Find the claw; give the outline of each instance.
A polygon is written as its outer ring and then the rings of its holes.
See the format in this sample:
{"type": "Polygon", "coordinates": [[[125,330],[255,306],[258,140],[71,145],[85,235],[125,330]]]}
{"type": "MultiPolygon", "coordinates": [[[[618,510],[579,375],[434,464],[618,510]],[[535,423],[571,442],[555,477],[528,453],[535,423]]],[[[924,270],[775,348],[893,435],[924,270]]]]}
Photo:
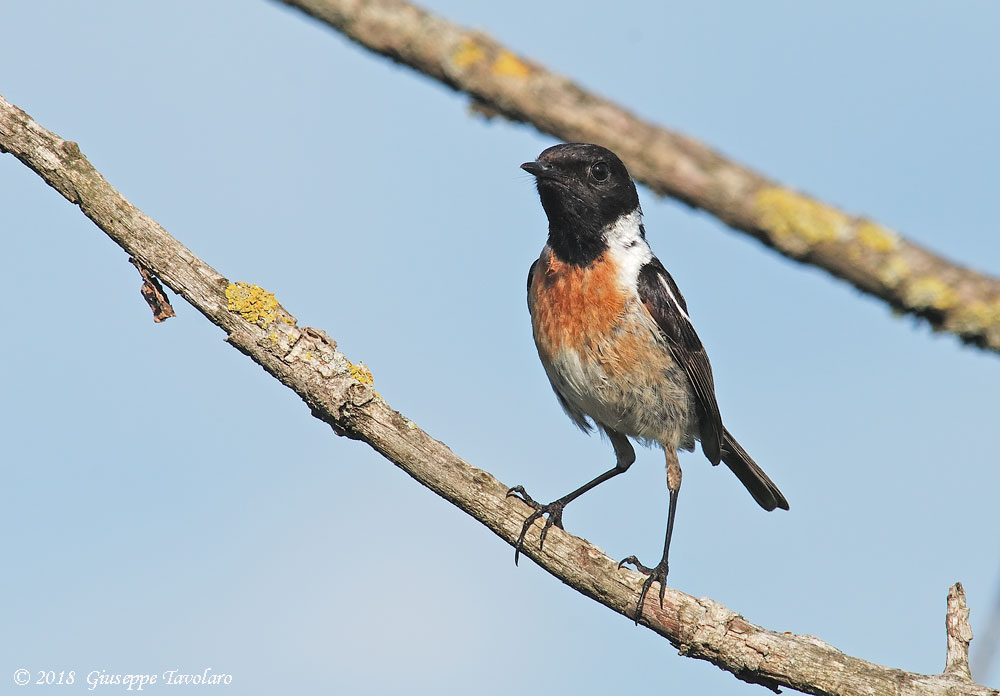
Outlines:
{"type": "Polygon", "coordinates": [[[664,558],[656,567],[650,568],[644,565],[634,556],[630,556],[619,562],[619,569],[626,564],[631,564],[640,572],[648,576],[642,586],[633,618],[637,626],[641,616],[645,598],[653,582],[658,582],[660,586],[659,593],[659,602],[662,610],[666,586],[666,578],[670,567],[664,558]]]}
{"type": "Polygon", "coordinates": [[[517,485],[507,490],[506,497],[517,497],[530,506],[537,510],[543,507],[533,499],[526,491],[522,485],[517,485]]]}
{"type": "Polygon", "coordinates": [[[539,539],[539,549],[541,550],[550,527],[556,526],[562,529],[562,513],[565,502],[561,501],[555,501],[547,505],[541,505],[531,498],[522,486],[518,485],[508,489],[507,497],[516,496],[535,510],[528,516],[523,524],[521,532],[515,545],[515,564],[517,566],[525,537],[534,522],[543,516],[547,515],[539,539]]]}
{"type": "Polygon", "coordinates": [[[648,575],[654,570],[642,564],[633,554],[619,561],[618,568],[621,569],[626,564],[633,565],[638,572],[648,575]]]}
{"type": "MultiPolygon", "coordinates": [[[[560,504],[552,503],[547,506],[543,506],[543,510],[549,513],[540,535],[539,548],[541,550],[550,527],[555,526],[563,530],[562,517],[563,506],[560,504]]],[[[538,514],[543,514],[540,510],[538,514]]]]}

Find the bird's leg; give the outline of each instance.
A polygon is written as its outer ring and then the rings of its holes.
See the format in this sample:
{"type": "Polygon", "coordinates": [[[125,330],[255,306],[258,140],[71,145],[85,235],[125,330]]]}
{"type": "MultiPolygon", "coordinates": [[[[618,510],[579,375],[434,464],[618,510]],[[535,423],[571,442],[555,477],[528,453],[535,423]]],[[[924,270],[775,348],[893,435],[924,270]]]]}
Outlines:
{"type": "Polygon", "coordinates": [[[606,431],[616,452],[616,466],[564,496],[546,505],[540,504],[531,498],[521,485],[508,489],[507,496],[516,496],[535,510],[525,521],[515,546],[515,564],[517,564],[526,534],[536,520],[547,515],[540,536],[538,549],[541,549],[549,528],[555,526],[562,528],[562,512],[566,505],[600,484],[628,470],[635,460],[635,452],[625,435],[612,431],[606,431]]]}
{"type": "Polygon", "coordinates": [[[631,564],[640,572],[647,575],[639,596],[634,616],[637,625],[641,615],[645,597],[653,582],[657,581],[660,585],[659,598],[662,609],[666,585],[666,578],[669,570],[668,557],[682,475],[676,451],[668,446],[666,450],[667,470],[667,478],[669,494],[669,507],[666,533],[662,557],[659,563],[655,567],[650,568],[641,564],[635,556],[630,556],[622,560],[619,564],[619,569],[625,564],[631,564]]]}

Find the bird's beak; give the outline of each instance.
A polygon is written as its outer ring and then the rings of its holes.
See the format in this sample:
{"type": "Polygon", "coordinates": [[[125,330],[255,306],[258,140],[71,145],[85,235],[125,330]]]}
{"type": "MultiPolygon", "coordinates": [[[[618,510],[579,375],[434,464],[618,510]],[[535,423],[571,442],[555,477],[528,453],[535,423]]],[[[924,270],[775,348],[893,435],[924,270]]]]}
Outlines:
{"type": "Polygon", "coordinates": [[[520,167],[525,171],[540,179],[547,178],[556,178],[558,175],[557,171],[551,163],[540,161],[525,162],[520,167]]]}

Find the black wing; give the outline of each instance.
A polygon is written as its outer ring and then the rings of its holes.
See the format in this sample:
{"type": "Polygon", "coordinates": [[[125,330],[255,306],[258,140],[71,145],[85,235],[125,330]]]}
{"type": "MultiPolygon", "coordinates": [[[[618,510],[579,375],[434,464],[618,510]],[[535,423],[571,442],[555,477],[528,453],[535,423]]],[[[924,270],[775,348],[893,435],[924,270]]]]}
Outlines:
{"type": "Polygon", "coordinates": [[[537,258],[531,265],[528,272],[527,281],[527,292],[529,296],[529,304],[530,302],[530,295],[533,277],[539,260],[537,258]]]}
{"type": "Polygon", "coordinates": [[[700,438],[704,454],[715,466],[720,462],[724,429],[714,390],[714,382],[708,356],[687,314],[686,303],[674,281],[658,259],[654,258],[639,271],[637,286],[640,299],[661,330],[673,358],[685,371],[690,381],[695,396],[700,428],[700,438]]]}

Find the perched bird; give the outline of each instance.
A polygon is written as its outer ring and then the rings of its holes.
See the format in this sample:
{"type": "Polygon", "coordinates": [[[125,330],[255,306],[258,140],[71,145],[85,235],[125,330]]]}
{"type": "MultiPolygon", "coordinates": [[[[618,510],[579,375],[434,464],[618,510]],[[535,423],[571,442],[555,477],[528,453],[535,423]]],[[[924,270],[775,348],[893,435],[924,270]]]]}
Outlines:
{"type": "Polygon", "coordinates": [[[529,271],[527,283],[528,305],[538,354],[561,406],[575,424],[587,433],[594,427],[606,434],[616,452],[616,466],[546,506],[535,502],[520,485],[509,490],[536,510],[526,519],[515,548],[516,563],[528,530],[537,519],[546,516],[540,539],[540,548],[551,525],[562,527],[563,507],[594,487],[626,471],[636,459],[629,437],[643,444],[657,444],[665,450],[669,501],[666,535],[661,561],[650,569],[633,556],[623,559],[647,575],[633,616],[638,623],[646,594],[654,581],[659,582],[662,607],[681,473],[676,451],[693,450],[696,439],[713,466],[724,461],[763,509],[789,508],[784,496],[723,425],[716,399],[710,361],[689,317],[686,303],[673,279],[647,244],[637,190],[623,162],[612,152],[598,145],[573,143],[553,146],[520,167],[536,178],[537,190],[549,223],[547,243],[529,271]]]}

